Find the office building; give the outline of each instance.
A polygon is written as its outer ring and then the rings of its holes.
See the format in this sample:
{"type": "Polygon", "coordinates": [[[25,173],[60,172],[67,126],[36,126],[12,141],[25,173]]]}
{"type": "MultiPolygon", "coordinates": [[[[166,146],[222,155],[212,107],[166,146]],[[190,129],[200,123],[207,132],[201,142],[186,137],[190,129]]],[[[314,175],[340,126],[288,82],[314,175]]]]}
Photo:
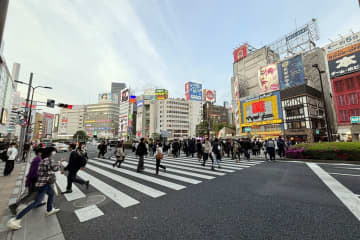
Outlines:
{"type": "Polygon", "coordinates": [[[60,112],[59,121],[58,138],[61,139],[70,139],[72,140],[75,133],[80,130],[85,131],[84,126],[84,121],[86,109],[86,106],[82,105],[73,105],[73,109],[61,109],[60,112]]]}

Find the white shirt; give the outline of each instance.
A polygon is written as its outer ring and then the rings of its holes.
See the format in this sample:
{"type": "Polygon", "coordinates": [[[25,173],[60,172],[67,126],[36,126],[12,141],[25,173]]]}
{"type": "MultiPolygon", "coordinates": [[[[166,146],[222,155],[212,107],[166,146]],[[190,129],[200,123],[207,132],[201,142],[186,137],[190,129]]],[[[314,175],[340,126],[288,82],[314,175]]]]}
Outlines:
{"type": "Polygon", "coordinates": [[[156,150],[156,155],[160,153],[161,155],[163,152],[161,147],[157,147],[156,150]]]}
{"type": "Polygon", "coordinates": [[[18,154],[18,150],[14,147],[10,147],[12,148],[9,148],[7,152],[7,156],[9,157],[8,160],[15,160],[18,154]]]}

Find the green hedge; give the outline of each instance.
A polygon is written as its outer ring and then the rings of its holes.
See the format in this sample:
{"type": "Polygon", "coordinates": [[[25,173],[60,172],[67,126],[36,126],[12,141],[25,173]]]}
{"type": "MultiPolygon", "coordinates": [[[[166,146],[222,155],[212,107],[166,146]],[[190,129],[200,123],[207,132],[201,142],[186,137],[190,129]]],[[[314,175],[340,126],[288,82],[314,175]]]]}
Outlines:
{"type": "Polygon", "coordinates": [[[360,161],[360,143],[352,142],[322,142],[324,143],[300,144],[292,146],[287,150],[286,155],[287,158],[300,159],[304,159],[327,160],[332,160],[355,161],[360,161]]]}

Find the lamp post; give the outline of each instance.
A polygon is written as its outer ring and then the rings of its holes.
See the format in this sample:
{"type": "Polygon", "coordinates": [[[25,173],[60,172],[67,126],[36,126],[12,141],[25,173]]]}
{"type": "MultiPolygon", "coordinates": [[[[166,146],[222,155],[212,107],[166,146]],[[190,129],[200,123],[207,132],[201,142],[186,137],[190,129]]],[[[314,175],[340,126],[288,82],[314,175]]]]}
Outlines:
{"type": "Polygon", "coordinates": [[[329,127],[328,117],[326,101],[325,100],[324,92],[322,80],[322,76],[321,74],[325,73],[325,71],[321,71],[318,64],[313,64],[312,67],[317,69],[317,70],[319,74],[320,82],[321,84],[322,98],[324,105],[325,115],[326,129],[328,136],[328,142],[330,142],[332,138],[331,133],[329,127]]]}
{"type": "Polygon", "coordinates": [[[27,121],[27,125],[22,128],[21,133],[20,140],[20,144],[19,149],[20,147],[19,156],[21,157],[23,156],[23,152],[24,144],[27,140],[27,136],[29,129],[30,124],[31,126],[31,120],[32,108],[34,93],[37,88],[52,89],[51,87],[45,86],[39,86],[33,87],[32,84],[33,73],[31,73],[29,83],[26,83],[21,81],[15,80],[15,82],[21,84],[26,85],[28,86],[28,90],[27,94],[25,110],[24,116],[27,121]],[[32,88],[32,95],[31,100],[28,98],[30,98],[30,94],[32,88]],[[29,105],[29,100],[30,100],[30,104],[29,105]]]}

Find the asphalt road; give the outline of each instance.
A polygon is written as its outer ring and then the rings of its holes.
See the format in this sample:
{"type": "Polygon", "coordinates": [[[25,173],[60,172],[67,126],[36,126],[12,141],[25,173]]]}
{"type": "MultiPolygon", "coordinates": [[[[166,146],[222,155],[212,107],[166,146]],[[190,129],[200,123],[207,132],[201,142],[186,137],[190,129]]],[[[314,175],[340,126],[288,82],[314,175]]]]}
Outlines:
{"type": "MultiPolygon", "coordinates": [[[[74,240],[79,239],[212,239],[344,239],[360,239],[360,221],[345,205],[334,193],[307,164],[303,163],[251,161],[251,165],[245,161],[241,163],[242,169],[230,168],[236,164],[224,159],[222,169],[235,172],[222,172],[218,169],[217,173],[225,173],[223,176],[195,171],[209,171],[209,167],[200,167],[196,159],[177,159],[176,162],[170,160],[163,164],[176,171],[166,173],[202,182],[195,184],[169,178],[161,172],[159,177],[150,172],[141,174],[170,182],[186,187],[177,191],[167,187],[113,170],[110,162],[93,159],[97,154],[95,148],[90,147],[89,154],[93,161],[85,171],[89,175],[138,201],[135,205],[123,207],[114,201],[111,194],[106,195],[97,182],[91,181],[89,191],[78,185],[79,190],[87,196],[69,202],[63,195],[56,198],[55,203],[62,211],[57,214],[66,239],[74,240]],[[73,212],[88,204],[92,205],[95,198],[97,207],[104,215],[80,223],[79,217],[73,212]],[[158,197],[150,196],[152,192],[145,194],[141,187],[137,189],[135,184],[129,184],[124,180],[131,180],[166,194],[158,197]],[[195,172],[203,176],[213,176],[213,180],[191,176],[195,172]],[[114,175],[123,177],[120,182],[113,179],[114,175]]],[[[360,166],[325,164],[316,164],[353,194],[360,194],[359,178],[360,166]],[[332,173],[348,174],[341,175],[332,173]]],[[[134,172],[135,158],[128,156],[122,169],[134,172]]],[[[150,160],[145,163],[146,170],[153,171],[150,160]]],[[[69,153],[57,154],[57,158],[66,157],[69,153]]],[[[113,192],[114,197],[119,193],[113,192]]],[[[360,211],[360,204],[356,209],[360,211]]]]}

